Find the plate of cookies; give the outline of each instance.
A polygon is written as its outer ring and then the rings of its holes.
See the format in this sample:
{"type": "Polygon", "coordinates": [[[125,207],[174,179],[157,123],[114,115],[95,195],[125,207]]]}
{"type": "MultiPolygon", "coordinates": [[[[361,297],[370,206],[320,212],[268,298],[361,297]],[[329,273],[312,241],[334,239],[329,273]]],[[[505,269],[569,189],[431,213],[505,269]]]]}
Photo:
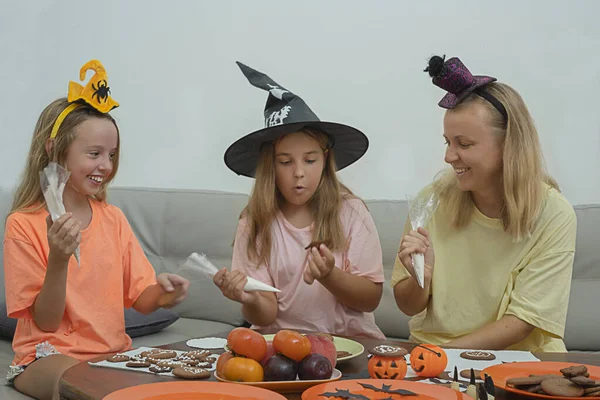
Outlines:
{"type": "Polygon", "coordinates": [[[535,398],[552,399],[571,399],[578,398],[582,399],[595,398],[600,398],[600,367],[588,365],[563,362],[518,362],[491,366],[483,370],[483,374],[491,376],[496,387],[511,392],[535,398]]]}
{"type": "Polygon", "coordinates": [[[216,362],[219,356],[218,354],[213,354],[207,350],[200,350],[184,351],[143,347],[112,355],[101,361],[93,362],[89,362],[90,366],[103,367],[156,374],[163,376],[169,376],[184,379],[204,379],[209,378],[216,367],[216,362]]]}

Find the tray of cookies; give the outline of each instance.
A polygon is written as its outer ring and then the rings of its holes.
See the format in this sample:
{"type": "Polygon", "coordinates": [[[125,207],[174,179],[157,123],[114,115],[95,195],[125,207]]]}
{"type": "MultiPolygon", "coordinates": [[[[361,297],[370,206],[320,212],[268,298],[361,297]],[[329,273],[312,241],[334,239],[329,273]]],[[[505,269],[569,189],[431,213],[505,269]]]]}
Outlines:
{"type": "Polygon", "coordinates": [[[219,354],[214,354],[207,350],[199,350],[185,351],[162,349],[147,347],[142,347],[112,355],[101,361],[93,362],[89,362],[90,365],[96,367],[103,367],[156,374],[163,376],[170,376],[185,379],[204,379],[209,377],[215,369],[219,354]]]}

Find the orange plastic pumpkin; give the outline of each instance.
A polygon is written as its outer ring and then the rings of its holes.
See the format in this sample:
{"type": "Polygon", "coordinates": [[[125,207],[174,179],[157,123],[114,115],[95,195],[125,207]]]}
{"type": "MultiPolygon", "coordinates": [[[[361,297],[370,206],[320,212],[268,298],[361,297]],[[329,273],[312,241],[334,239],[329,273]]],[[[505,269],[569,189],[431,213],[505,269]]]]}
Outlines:
{"type": "Polygon", "coordinates": [[[370,377],[374,379],[392,379],[401,380],[406,376],[407,370],[407,365],[404,356],[408,353],[404,348],[385,345],[380,345],[370,350],[371,356],[368,362],[368,369],[370,377]]]}
{"type": "Polygon", "coordinates": [[[425,377],[435,377],[441,374],[445,370],[448,361],[447,356],[443,349],[438,346],[431,344],[424,344],[422,345],[418,345],[411,351],[410,359],[411,367],[418,376],[425,377]]]}

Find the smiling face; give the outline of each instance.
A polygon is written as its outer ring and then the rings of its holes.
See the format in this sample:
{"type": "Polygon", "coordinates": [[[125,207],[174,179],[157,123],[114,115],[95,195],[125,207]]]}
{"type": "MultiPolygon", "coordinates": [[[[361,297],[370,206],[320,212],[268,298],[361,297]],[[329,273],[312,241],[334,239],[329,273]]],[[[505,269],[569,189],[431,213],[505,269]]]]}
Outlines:
{"type": "Polygon", "coordinates": [[[286,201],[292,205],[300,206],[306,204],[316,191],[320,183],[324,167],[325,159],[325,153],[317,141],[303,132],[297,132],[285,136],[275,144],[275,175],[276,185],[286,201]]]}
{"type": "Polygon", "coordinates": [[[487,122],[489,117],[487,109],[481,103],[472,103],[465,107],[447,111],[444,118],[444,136],[447,146],[444,160],[453,167],[457,177],[460,190],[483,193],[501,186],[503,165],[503,153],[502,142],[491,126],[487,122]]]}
{"type": "Polygon", "coordinates": [[[71,173],[69,180],[70,184],[66,186],[65,191],[71,190],[84,195],[93,196],[100,190],[103,183],[110,178],[113,171],[113,162],[118,149],[118,133],[115,125],[112,120],[92,117],[79,124],[75,129],[75,138],[69,147],[65,161],[66,167],[71,173]]]}

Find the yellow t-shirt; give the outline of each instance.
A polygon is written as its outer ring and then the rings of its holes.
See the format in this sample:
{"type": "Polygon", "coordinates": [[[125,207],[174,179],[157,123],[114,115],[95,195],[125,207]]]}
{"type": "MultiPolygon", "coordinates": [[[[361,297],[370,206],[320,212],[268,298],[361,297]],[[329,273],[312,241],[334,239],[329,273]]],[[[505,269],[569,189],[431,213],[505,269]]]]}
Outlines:
{"type": "MultiPolygon", "coordinates": [[[[437,209],[426,227],[430,233],[435,253],[435,262],[430,301],[426,309],[412,318],[410,322],[411,340],[426,343],[443,344],[474,331],[501,318],[508,313],[536,327],[525,340],[509,347],[509,349],[531,351],[566,351],[563,338],[569,298],[576,239],[576,216],[571,204],[557,191],[544,184],[546,199],[538,221],[530,237],[516,243],[503,229],[501,220],[488,218],[475,207],[471,220],[466,227],[460,230],[453,229],[441,204],[437,209]]],[[[397,257],[391,283],[392,287],[411,276],[397,257]]],[[[404,233],[411,227],[408,222],[404,233]]]]}

